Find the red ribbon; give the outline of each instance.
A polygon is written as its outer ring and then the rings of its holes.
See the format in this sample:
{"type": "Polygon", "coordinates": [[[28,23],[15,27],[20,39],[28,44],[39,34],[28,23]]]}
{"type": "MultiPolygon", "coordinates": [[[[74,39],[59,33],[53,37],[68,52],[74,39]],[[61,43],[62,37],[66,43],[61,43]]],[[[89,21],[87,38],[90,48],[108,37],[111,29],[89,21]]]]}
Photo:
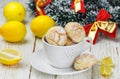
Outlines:
{"type": "Polygon", "coordinates": [[[48,4],[51,3],[51,0],[46,0],[46,2],[42,4],[40,4],[40,1],[43,1],[41,0],[35,0],[36,4],[36,13],[37,17],[39,15],[46,15],[46,14],[43,8],[48,4]]]}
{"type": "MultiPolygon", "coordinates": [[[[51,3],[51,0],[46,0],[46,2],[42,4],[40,3],[45,1],[41,0],[35,0],[36,4],[36,13],[37,17],[39,15],[46,15],[46,14],[43,8],[48,4],[51,3]]],[[[77,6],[81,9],[78,11],[77,12],[85,13],[86,11],[85,12],[84,1],[83,0],[79,0],[81,1],[78,0],[80,2],[80,5],[77,6]]],[[[72,0],[71,4],[71,8],[75,10],[75,2],[76,0],[72,0]]]]}
{"type": "MultiPolygon", "coordinates": [[[[96,18],[96,21],[105,21],[109,19],[112,16],[105,10],[104,9],[100,9],[100,10],[96,18]]],[[[110,33],[106,31],[99,28],[98,29],[93,40],[93,44],[95,44],[98,38],[98,33],[101,32],[112,38],[116,38],[116,29],[117,29],[117,27],[114,30],[112,33],[110,33]]],[[[88,35],[93,24],[93,23],[85,25],[84,28],[86,32],[86,35],[88,35]]],[[[116,25],[117,26],[117,25],[116,25]]]]}
{"type": "MultiPolygon", "coordinates": [[[[80,6],[79,4],[80,10],[77,12],[84,13],[86,12],[84,2],[84,0],[80,0],[80,6]]],[[[74,11],[75,9],[75,0],[72,0],[71,5],[71,7],[74,11]]]]}

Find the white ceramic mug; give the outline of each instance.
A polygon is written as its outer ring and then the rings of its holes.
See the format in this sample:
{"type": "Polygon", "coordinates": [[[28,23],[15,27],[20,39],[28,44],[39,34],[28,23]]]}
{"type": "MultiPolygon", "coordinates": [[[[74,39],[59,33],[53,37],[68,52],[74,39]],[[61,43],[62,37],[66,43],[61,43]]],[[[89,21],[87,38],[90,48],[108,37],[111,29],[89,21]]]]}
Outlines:
{"type": "Polygon", "coordinates": [[[72,66],[74,60],[77,56],[81,54],[87,49],[91,46],[92,42],[92,39],[88,37],[87,37],[81,42],[80,43],[69,46],[58,46],[52,45],[48,43],[45,41],[45,37],[43,37],[42,40],[44,47],[46,55],[47,59],[48,57],[49,64],[50,64],[55,67],[60,68],[68,68],[72,66]]]}

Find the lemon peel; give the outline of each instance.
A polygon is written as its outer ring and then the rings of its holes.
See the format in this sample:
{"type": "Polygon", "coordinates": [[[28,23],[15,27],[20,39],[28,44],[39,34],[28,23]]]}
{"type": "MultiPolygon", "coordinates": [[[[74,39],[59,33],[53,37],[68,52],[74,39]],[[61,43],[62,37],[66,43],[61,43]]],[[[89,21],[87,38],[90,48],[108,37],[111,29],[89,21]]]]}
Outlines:
{"type": "Polygon", "coordinates": [[[114,65],[111,57],[107,56],[109,57],[106,57],[99,61],[99,62],[101,65],[99,70],[101,75],[105,77],[111,76],[112,72],[112,68],[114,65]]]}
{"type": "Polygon", "coordinates": [[[112,73],[112,67],[103,65],[100,67],[100,74],[105,77],[110,76],[112,73]]]}
{"type": "Polygon", "coordinates": [[[113,62],[111,58],[112,57],[106,57],[102,59],[101,62],[102,65],[110,66],[110,67],[114,66],[113,62]]]}
{"type": "Polygon", "coordinates": [[[22,59],[22,55],[17,51],[12,49],[2,49],[4,50],[0,50],[0,63],[4,64],[5,65],[12,65],[16,64],[22,59]]]}

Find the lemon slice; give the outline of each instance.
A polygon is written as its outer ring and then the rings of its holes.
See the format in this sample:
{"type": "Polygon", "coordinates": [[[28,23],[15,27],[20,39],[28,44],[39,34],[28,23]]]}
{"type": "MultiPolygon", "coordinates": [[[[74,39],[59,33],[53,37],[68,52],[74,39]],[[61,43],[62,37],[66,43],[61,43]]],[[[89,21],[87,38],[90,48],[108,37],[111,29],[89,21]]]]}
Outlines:
{"type": "Polygon", "coordinates": [[[111,67],[114,66],[113,62],[111,58],[112,57],[106,57],[102,59],[101,62],[102,65],[111,66],[111,67]]]}
{"type": "Polygon", "coordinates": [[[100,67],[100,74],[105,77],[110,76],[112,73],[112,67],[108,66],[104,66],[106,65],[100,67]]]}
{"type": "Polygon", "coordinates": [[[11,49],[2,49],[4,50],[0,50],[0,62],[3,64],[8,65],[12,65],[18,63],[21,59],[22,57],[20,53],[15,50],[11,49]]]}

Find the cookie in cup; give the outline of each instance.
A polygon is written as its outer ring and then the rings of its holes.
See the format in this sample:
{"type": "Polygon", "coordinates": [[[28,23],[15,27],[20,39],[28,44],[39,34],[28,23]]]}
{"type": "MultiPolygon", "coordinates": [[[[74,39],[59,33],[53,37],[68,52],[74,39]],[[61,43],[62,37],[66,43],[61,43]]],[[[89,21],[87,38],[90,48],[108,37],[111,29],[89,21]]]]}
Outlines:
{"type": "Polygon", "coordinates": [[[60,68],[67,68],[72,67],[74,60],[78,55],[82,54],[82,52],[89,48],[92,43],[92,39],[87,37],[85,37],[85,33],[84,28],[75,22],[73,22],[69,24],[67,26],[67,23],[64,29],[62,26],[57,26],[50,28],[46,34],[42,39],[42,40],[44,47],[46,55],[46,56],[48,59],[49,64],[50,64],[55,67],[60,68]],[[69,29],[71,30],[68,29],[71,28],[72,25],[73,30],[69,29]],[[90,40],[89,41],[89,42],[86,41],[90,40]],[[68,33],[73,33],[71,34],[68,33]],[[75,32],[76,31],[78,32],[75,32]],[[77,34],[79,35],[76,35],[77,34]],[[82,35],[84,36],[81,36],[82,35]]]}

